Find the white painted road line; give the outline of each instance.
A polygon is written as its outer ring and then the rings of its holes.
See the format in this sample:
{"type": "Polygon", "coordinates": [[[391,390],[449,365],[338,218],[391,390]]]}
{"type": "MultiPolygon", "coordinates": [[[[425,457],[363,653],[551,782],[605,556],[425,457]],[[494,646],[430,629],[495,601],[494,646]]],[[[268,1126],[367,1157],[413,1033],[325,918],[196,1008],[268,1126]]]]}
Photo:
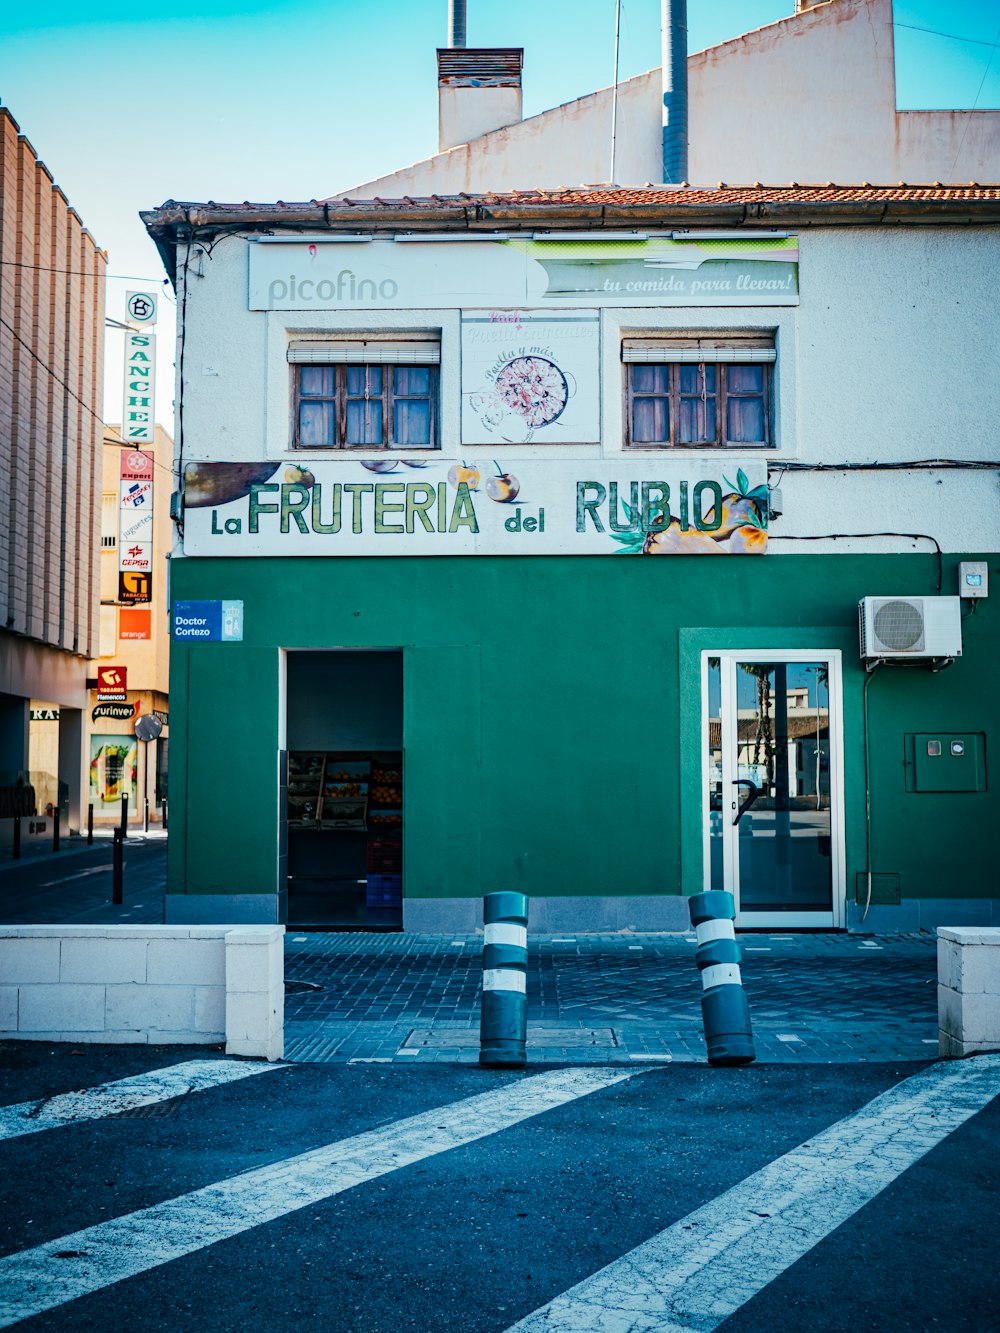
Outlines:
{"type": "Polygon", "coordinates": [[[35,1101],[0,1107],[0,1141],[68,1124],[106,1117],[194,1092],[223,1085],[274,1069],[288,1067],[278,1064],[252,1063],[219,1059],[191,1061],[89,1088],[35,1101]]]}
{"type": "Polygon", "coordinates": [[[0,1324],[3,1328],[199,1250],[411,1164],[489,1136],[539,1114],[636,1076],[638,1071],[563,1069],[522,1079],[494,1091],[474,1096],[216,1183],[193,1192],[83,1230],[0,1260],[0,1324]]]}
{"type": "Polygon", "coordinates": [[[509,1333],[709,1333],[1000,1093],[1000,1056],[982,1056],[962,1062],[936,1065],[909,1078],[798,1147],[515,1324],[509,1333]]]}

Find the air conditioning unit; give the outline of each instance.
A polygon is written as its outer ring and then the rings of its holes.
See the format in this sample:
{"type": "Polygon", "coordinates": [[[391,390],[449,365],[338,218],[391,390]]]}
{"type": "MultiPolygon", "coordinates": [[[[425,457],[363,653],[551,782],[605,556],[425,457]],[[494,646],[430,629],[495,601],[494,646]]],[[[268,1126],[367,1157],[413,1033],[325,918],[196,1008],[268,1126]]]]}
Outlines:
{"type": "Polygon", "coordinates": [[[931,659],[954,658],[962,654],[961,621],[961,598],[951,596],[918,597],[865,597],[859,604],[860,638],[860,654],[863,659],[931,659]]]}

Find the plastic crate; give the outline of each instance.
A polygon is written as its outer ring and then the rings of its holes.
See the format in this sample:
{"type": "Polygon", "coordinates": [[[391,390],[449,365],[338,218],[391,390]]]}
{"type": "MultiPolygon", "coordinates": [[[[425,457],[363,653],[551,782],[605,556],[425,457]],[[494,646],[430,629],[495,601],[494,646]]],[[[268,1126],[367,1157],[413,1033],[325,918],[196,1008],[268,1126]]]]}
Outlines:
{"type": "Polygon", "coordinates": [[[402,899],[402,876],[397,874],[369,874],[367,879],[366,900],[368,907],[400,907],[402,899]]]}
{"type": "Polygon", "coordinates": [[[387,840],[375,839],[368,842],[367,850],[367,868],[369,873],[400,874],[402,861],[402,853],[401,842],[397,840],[387,840]]]}

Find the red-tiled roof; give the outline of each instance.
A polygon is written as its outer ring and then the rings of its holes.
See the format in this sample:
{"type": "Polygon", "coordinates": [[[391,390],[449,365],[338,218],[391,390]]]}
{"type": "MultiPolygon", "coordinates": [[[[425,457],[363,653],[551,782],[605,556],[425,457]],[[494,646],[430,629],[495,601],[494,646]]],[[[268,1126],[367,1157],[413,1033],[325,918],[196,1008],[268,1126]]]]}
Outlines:
{"type": "Polygon", "coordinates": [[[600,185],[545,190],[539,189],[384,199],[330,199],[317,201],[333,207],[379,204],[387,206],[455,206],[506,203],[517,205],[587,205],[668,207],[705,204],[822,203],[1000,199],[1000,184],[943,184],[939,182],[916,184],[875,185],[865,182],[853,185],[813,184],[764,185],[757,182],[747,185],[659,187],[650,185],[638,188],[600,185]]]}
{"type": "Polygon", "coordinates": [[[264,203],[186,202],[171,200],[141,216],[162,257],[167,272],[173,279],[177,237],[231,230],[266,229],[350,231],[396,227],[416,231],[530,231],[538,226],[574,229],[638,225],[646,227],[799,227],[895,224],[932,225],[1000,222],[1000,183],[862,184],[821,184],[682,186],[623,187],[606,183],[563,188],[380,199],[336,199],[264,203]]]}

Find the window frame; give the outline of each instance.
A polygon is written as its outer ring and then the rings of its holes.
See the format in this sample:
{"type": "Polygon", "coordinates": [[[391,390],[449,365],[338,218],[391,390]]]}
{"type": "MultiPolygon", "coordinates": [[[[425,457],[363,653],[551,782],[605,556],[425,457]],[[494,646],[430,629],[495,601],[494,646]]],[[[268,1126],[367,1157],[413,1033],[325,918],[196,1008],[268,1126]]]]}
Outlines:
{"type": "Polygon", "coordinates": [[[290,449],[299,452],[359,452],[433,451],[440,449],[440,342],[427,340],[403,340],[396,337],[392,342],[393,353],[386,344],[374,339],[341,340],[308,344],[306,355],[293,355],[294,344],[289,348],[288,359],[291,376],[291,414],[290,449]],[[382,438],[381,442],[347,443],[347,411],[349,400],[378,402],[382,420],[382,438]],[[427,443],[397,442],[395,438],[395,406],[400,402],[427,400],[429,404],[429,438],[427,443]],[[306,444],[300,440],[302,402],[331,403],[333,416],[333,440],[319,444],[306,444]],[[370,395],[347,394],[348,373],[353,370],[369,370],[377,367],[382,373],[381,390],[370,395]],[[397,393],[395,387],[395,370],[427,370],[429,384],[427,396],[397,393]],[[333,395],[302,394],[302,371],[306,369],[325,369],[333,372],[333,395]],[[399,356],[399,348],[405,343],[405,353],[399,356]]]}
{"type": "MultiPolygon", "coordinates": [[[[622,342],[624,431],[623,447],[629,451],[672,450],[774,450],[777,446],[774,437],[774,417],[776,352],[773,335],[752,335],[744,337],[700,334],[681,338],[625,337],[622,342]],[[761,365],[764,369],[762,390],[764,429],[764,441],[728,440],[729,368],[749,364],[761,365]],[[689,442],[678,441],[681,399],[681,369],[690,365],[698,366],[704,382],[704,367],[714,365],[716,373],[715,400],[715,434],[713,439],[689,442]],[[662,440],[634,441],[634,412],[637,399],[666,398],[668,413],[668,437],[662,440]],[[634,368],[639,365],[667,367],[668,381],[666,393],[634,390],[634,368]],[[631,347],[641,348],[643,355],[630,357],[626,354],[631,347]]],[[[732,398],[737,401],[745,395],[733,393],[732,398]]]]}

